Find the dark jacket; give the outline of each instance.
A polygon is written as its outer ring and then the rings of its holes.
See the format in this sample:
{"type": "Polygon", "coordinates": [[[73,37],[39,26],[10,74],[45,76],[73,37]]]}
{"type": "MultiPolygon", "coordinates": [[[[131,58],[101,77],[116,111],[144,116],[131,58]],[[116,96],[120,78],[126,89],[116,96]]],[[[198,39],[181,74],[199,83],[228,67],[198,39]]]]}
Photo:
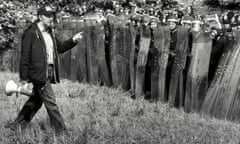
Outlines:
{"type": "MultiPolygon", "coordinates": [[[[23,80],[31,82],[35,84],[44,84],[47,80],[47,70],[48,66],[47,61],[46,46],[41,32],[37,25],[37,23],[33,23],[24,33],[22,37],[21,53],[20,66],[20,80],[23,80]]],[[[54,47],[54,62],[53,77],[51,81],[52,83],[56,83],[60,82],[59,71],[59,58],[58,53],[62,53],[74,47],[77,43],[73,42],[72,38],[63,42],[59,41],[54,35],[51,31],[50,33],[53,39],[54,47]]]]}

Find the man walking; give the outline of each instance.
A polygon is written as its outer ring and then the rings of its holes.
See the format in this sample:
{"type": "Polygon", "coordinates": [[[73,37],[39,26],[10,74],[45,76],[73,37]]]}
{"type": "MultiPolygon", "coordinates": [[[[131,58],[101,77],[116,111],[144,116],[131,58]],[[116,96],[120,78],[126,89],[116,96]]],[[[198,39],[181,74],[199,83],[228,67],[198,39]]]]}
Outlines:
{"type": "Polygon", "coordinates": [[[21,53],[20,68],[20,79],[22,83],[32,83],[34,95],[30,97],[28,101],[25,104],[15,120],[15,124],[20,125],[26,124],[30,122],[36,113],[41,107],[44,102],[45,106],[50,119],[51,124],[56,132],[60,132],[66,129],[66,125],[65,124],[62,116],[56,103],[56,99],[52,88],[51,83],[56,83],[60,82],[59,77],[59,58],[58,53],[62,53],[73,48],[82,37],[81,32],[78,33],[68,40],[64,42],[59,41],[54,35],[51,27],[53,23],[55,12],[50,6],[46,6],[38,9],[38,20],[31,25],[24,33],[22,39],[21,53]]]}

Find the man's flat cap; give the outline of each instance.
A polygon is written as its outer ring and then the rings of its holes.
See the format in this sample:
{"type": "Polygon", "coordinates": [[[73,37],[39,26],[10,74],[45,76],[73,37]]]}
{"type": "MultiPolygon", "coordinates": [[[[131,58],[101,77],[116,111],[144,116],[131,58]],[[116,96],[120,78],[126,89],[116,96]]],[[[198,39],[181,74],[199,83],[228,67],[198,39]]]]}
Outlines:
{"type": "Polygon", "coordinates": [[[54,16],[55,16],[56,12],[52,7],[48,6],[44,6],[44,7],[39,8],[37,12],[38,15],[44,15],[49,17],[54,16]]]}

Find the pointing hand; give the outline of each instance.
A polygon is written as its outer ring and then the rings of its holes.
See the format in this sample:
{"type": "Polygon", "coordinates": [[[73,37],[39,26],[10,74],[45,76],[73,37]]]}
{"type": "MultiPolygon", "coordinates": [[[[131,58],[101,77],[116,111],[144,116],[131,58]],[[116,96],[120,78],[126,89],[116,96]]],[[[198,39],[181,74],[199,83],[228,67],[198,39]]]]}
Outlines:
{"type": "Polygon", "coordinates": [[[82,34],[84,32],[81,32],[83,31],[79,32],[73,36],[73,41],[75,42],[79,42],[82,38],[83,37],[82,34]]]}

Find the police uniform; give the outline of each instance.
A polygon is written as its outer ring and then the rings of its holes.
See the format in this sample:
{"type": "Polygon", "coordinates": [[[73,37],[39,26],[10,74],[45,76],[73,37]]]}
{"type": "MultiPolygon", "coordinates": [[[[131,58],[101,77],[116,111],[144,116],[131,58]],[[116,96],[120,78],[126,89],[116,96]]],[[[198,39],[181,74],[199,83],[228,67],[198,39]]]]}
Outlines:
{"type": "MultiPolygon", "coordinates": [[[[175,29],[174,27],[174,29],[170,31],[170,45],[169,49],[170,55],[169,53],[168,61],[166,76],[166,89],[168,94],[169,90],[170,82],[171,77],[172,67],[175,60],[175,50],[177,42],[177,25],[175,29]]],[[[177,24],[177,21],[173,21],[176,22],[177,24]]],[[[175,19],[170,19],[173,20],[175,19]]],[[[168,95],[167,96],[168,98],[168,95]]]]}

